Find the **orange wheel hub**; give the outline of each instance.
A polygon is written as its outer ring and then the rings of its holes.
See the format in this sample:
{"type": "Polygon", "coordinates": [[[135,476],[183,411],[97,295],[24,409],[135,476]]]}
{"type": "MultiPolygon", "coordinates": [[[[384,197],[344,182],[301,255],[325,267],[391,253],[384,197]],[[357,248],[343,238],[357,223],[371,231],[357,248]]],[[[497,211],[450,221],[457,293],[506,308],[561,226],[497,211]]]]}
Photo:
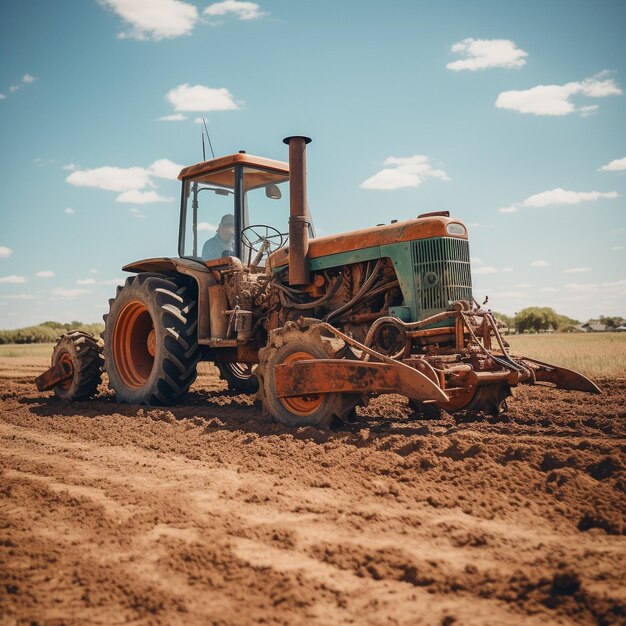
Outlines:
{"type": "Polygon", "coordinates": [[[142,387],[148,381],[154,362],[154,355],[156,351],[156,334],[151,316],[147,308],[142,302],[132,301],[127,304],[118,315],[113,333],[113,353],[116,370],[122,381],[127,387],[134,388],[142,387]]]}
{"type": "MultiPolygon", "coordinates": [[[[302,416],[307,416],[312,414],[320,407],[323,402],[324,398],[322,394],[315,394],[311,395],[290,397],[279,398],[283,404],[292,414],[302,416]]],[[[303,351],[298,351],[286,357],[282,364],[286,364],[306,360],[314,360],[315,357],[303,351]]]]}

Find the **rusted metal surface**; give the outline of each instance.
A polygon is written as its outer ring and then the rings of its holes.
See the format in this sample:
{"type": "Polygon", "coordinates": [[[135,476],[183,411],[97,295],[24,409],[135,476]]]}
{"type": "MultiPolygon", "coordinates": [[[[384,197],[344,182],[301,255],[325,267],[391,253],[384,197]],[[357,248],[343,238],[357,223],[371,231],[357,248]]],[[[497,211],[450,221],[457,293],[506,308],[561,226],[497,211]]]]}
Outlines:
{"type": "MultiPolygon", "coordinates": [[[[394,244],[401,242],[433,237],[451,237],[445,227],[452,222],[462,224],[461,220],[448,218],[441,216],[436,216],[403,221],[392,224],[312,239],[309,243],[308,258],[311,259],[333,254],[358,250],[375,246],[394,244]]],[[[288,254],[283,248],[271,254],[272,265],[276,267],[286,264],[288,260],[288,254]]],[[[454,236],[460,239],[467,239],[467,234],[460,236],[454,236]]]]}
{"type": "Polygon", "coordinates": [[[282,364],[275,366],[275,380],[276,396],[283,398],[340,392],[367,394],[398,393],[419,401],[431,401],[446,402],[448,398],[441,388],[425,375],[415,369],[403,367],[401,363],[379,363],[356,361],[341,359],[312,359],[282,364]]]}
{"type": "Polygon", "coordinates": [[[236,153],[196,164],[183,168],[179,174],[177,179],[182,180],[186,178],[196,177],[239,165],[271,169],[283,174],[289,174],[289,167],[287,163],[280,161],[260,157],[245,153],[236,153]]]}
{"type": "Polygon", "coordinates": [[[70,360],[62,359],[35,379],[36,386],[39,392],[48,391],[58,385],[69,382],[72,380],[74,373],[73,367],[70,360]]]}
{"type": "Polygon", "coordinates": [[[526,357],[521,357],[521,362],[532,368],[537,382],[548,382],[553,384],[562,389],[581,391],[591,393],[602,394],[601,389],[592,381],[583,375],[575,371],[569,369],[556,366],[526,357]]]}
{"type": "Polygon", "coordinates": [[[309,283],[309,268],[307,260],[307,255],[309,247],[309,219],[307,205],[306,176],[306,145],[311,141],[308,137],[292,136],[283,140],[289,147],[290,195],[289,240],[288,258],[289,262],[289,285],[305,285],[309,283]]]}
{"type": "Polygon", "coordinates": [[[227,339],[228,319],[226,312],[228,308],[228,303],[225,288],[223,285],[218,284],[208,287],[208,300],[210,311],[210,339],[227,339]]]}

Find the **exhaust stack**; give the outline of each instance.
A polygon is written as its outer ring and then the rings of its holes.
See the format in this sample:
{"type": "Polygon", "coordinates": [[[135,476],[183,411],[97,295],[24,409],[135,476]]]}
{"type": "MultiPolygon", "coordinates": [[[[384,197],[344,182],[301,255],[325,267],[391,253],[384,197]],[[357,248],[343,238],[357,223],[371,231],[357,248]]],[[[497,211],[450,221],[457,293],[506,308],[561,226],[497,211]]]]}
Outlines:
{"type": "Polygon", "coordinates": [[[312,142],[310,138],[302,136],[289,136],[282,141],[289,146],[290,194],[289,243],[289,285],[305,285],[309,283],[309,270],[307,258],[309,243],[308,237],[309,231],[309,218],[307,206],[306,179],[306,144],[312,142]]]}

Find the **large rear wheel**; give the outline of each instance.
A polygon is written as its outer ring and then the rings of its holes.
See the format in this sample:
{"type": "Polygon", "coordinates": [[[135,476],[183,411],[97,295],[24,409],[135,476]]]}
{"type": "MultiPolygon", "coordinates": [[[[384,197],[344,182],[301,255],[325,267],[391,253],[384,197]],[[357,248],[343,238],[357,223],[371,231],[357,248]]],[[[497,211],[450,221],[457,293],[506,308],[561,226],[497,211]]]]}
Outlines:
{"type": "Polygon", "coordinates": [[[117,400],[134,404],[161,405],[174,404],[185,395],[196,377],[196,367],[201,354],[197,341],[197,304],[193,284],[181,277],[172,277],[145,273],[129,277],[123,287],[118,287],[116,298],[109,300],[110,308],[109,314],[105,315],[104,344],[105,369],[109,377],[109,385],[115,392],[117,400]]]}

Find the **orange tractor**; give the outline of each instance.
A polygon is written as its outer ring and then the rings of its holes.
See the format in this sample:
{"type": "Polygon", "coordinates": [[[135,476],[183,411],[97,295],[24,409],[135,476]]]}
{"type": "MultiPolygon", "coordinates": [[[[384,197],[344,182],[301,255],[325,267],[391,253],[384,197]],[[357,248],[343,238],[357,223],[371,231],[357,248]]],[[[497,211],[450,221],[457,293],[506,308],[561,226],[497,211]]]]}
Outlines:
{"type": "Polygon", "coordinates": [[[93,336],[74,331],[62,337],[53,351],[51,368],[37,379],[38,390],[54,389],[58,397],[74,401],[95,396],[104,369],[118,402],[162,406],[182,401],[194,381],[199,360],[213,361],[232,390],[258,395],[266,411],[282,424],[327,427],[334,418],[344,419],[373,396],[390,392],[408,397],[417,412],[472,410],[496,414],[503,409],[511,388],[519,384],[549,383],[563,389],[600,393],[596,384],[576,372],[512,354],[490,312],[478,307],[472,295],[468,234],[465,225],[445,212],[426,213],[414,219],[326,237],[315,237],[306,197],[306,137],[288,137],[289,163],[253,156],[242,152],[192,165],[179,172],[182,185],[178,258],[148,258],[123,267],[132,274],[109,302],[109,313],[104,316],[103,349],[93,336]]]}

